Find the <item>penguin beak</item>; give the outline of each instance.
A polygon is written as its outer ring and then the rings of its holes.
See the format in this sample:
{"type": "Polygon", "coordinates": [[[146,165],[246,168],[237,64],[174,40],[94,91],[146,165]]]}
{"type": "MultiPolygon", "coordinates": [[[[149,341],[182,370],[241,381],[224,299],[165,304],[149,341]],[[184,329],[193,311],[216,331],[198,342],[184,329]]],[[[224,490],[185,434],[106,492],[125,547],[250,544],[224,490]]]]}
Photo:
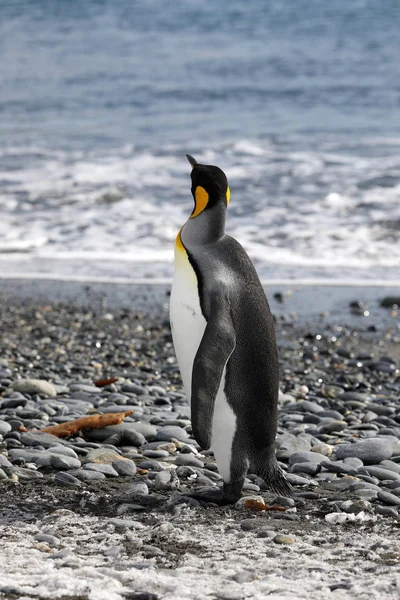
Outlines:
{"type": "Polygon", "coordinates": [[[192,167],[193,168],[198,164],[196,160],[189,154],[186,154],[186,156],[188,160],[192,167]]]}

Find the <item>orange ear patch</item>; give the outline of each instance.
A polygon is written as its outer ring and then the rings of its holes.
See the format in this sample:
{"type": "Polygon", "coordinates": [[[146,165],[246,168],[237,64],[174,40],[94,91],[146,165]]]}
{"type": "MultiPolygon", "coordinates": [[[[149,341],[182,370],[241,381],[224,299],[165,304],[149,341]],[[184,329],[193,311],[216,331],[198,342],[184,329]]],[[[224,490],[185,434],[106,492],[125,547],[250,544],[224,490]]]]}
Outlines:
{"type": "Polygon", "coordinates": [[[189,218],[194,218],[203,211],[206,207],[209,199],[209,195],[205,189],[201,186],[197,186],[195,192],[195,206],[194,210],[189,218]]]}
{"type": "Polygon", "coordinates": [[[227,188],[226,197],[227,205],[229,205],[230,201],[230,189],[229,187],[227,188]]]}

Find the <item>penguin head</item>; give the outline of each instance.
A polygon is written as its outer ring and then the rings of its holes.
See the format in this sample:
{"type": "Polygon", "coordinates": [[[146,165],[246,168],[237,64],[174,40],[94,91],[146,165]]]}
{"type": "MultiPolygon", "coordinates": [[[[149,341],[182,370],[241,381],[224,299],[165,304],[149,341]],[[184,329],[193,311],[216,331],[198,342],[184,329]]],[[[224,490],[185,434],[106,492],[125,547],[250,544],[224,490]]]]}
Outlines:
{"type": "Polygon", "coordinates": [[[185,155],[192,166],[191,178],[192,184],[191,190],[195,202],[195,206],[190,217],[192,219],[204,212],[215,207],[224,207],[225,210],[228,205],[230,200],[230,191],[227,178],[224,172],[216,166],[199,164],[190,154],[185,155]]]}

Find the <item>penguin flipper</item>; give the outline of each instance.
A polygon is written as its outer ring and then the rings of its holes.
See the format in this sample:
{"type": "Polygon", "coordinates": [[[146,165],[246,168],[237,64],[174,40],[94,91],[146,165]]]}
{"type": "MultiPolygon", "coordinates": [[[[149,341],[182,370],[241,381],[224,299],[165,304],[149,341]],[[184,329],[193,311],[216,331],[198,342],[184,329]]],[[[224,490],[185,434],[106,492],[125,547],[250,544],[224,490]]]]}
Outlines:
{"type": "Polygon", "coordinates": [[[236,345],[236,335],[232,319],[229,300],[223,291],[219,290],[212,293],[210,315],[201,341],[193,363],[191,397],[192,428],[195,439],[203,449],[209,449],[212,441],[212,423],[215,401],[219,388],[224,369],[236,345]]]}

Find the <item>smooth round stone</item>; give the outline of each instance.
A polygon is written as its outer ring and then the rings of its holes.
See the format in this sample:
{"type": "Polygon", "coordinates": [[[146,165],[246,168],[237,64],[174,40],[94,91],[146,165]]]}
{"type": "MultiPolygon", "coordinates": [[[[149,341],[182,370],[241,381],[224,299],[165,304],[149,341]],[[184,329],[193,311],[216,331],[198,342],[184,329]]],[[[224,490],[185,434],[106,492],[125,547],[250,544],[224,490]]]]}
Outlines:
{"type": "Polygon", "coordinates": [[[156,461],[149,460],[145,460],[140,462],[137,466],[138,466],[138,468],[150,471],[158,472],[163,470],[163,467],[156,461]]]}
{"type": "Polygon", "coordinates": [[[369,394],[357,392],[344,392],[337,398],[341,401],[347,404],[350,402],[354,402],[367,403],[371,401],[372,399],[371,395],[369,394]]]}
{"type": "Polygon", "coordinates": [[[149,489],[146,483],[144,482],[133,482],[129,488],[129,492],[133,495],[148,495],[149,493],[149,489]]]}
{"type": "Polygon", "coordinates": [[[400,464],[390,460],[384,460],[378,465],[383,468],[397,473],[400,474],[400,464]]]}
{"type": "Polygon", "coordinates": [[[312,441],[313,440],[312,436],[306,433],[300,433],[296,436],[290,433],[285,433],[278,436],[276,442],[277,451],[276,455],[279,460],[289,459],[290,456],[296,452],[305,450],[308,451],[310,450],[312,441]]]}
{"type": "Polygon", "coordinates": [[[321,454],[328,457],[332,455],[333,449],[331,445],[323,443],[319,444],[316,444],[311,448],[311,452],[314,452],[318,454],[321,454]]]}
{"type": "Polygon", "coordinates": [[[125,439],[129,439],[130,445],[140,446],[144,444],[147,439],[154,437],[156,431],[155,427],[147,423],[125,422],[118,425],[113,425],[100,429],[87,431],[85,435],[88,439],[103,442],[115,434],[120,434],[125,439]],[[148,434],[146,435],[143,431],[144,431],[148,434]]]}
{"type": "Polygon", "coordinates": [[[374,477],[381,481],[388,480],[400,480],[400,474],[393,472],[395,471],[390,471],[386,469],[383,469],[377,466],[365,466],[359,469],[359,474],[366,473],[374,477]]]}
{"type": "Polygon", "coordinates": [[[376,507],[375,505],[375,513],[384,516],[389,517],[393,517],[397,518],[399,515],[398,511],[392,507],[386,506],[377,505],[376,507]]]}
{"type": "Polygon", "coordinates": [[[50,463],[53,468],[61,470],[76,469],[81,468],[81,463],[78,459],[68,456],[56,455],[52,455],[50,459],[50,463]]]}
{"type": "Polygon", "coordinates": [[[262,538],[272,539],[277,535],[276,532],[270,529],[266,526],[263,526],[257,533],[257,537],[262,538]]]}
{"type": "Polygon", "coordinates": [[[83,392],[87,394],[90,394],[99,395],[101,392],[100,388],[97,387],[92,385],[81,383],[77,383],[75,384],[70,384],[69,389],[72,392],[83,392]]]}
{"type": "Polygon", "coordinates": [[[351,474],[355,472],[356,468],[350,465],[346,465],[343,461],[333,461],[325,460],[325,461],[321,463],[321,466],[331,472],[347,474],[351,474]]]}
{"type": "Polygon", "coordinates": [[[11,425],[7,422],[2,420],[0,420],[0,435],[4,435],[3,436],[10,432],[12,429],[11,425]]]}
{"type": "Polygon", "coordinates": [[[297,409],[306,412],[317,414],[324,410],[322,406],[321,406],[315,402],[309,400],[305,400],[303,401],[297,402],[296,405],[297,409]]]}
{"type": "Polygon", "coordinates": [[[106,448],[97,448],[95,449],[91,449],[86,455],[84,461],[86,463],[90,463],[111,464],[117,460],[121,459],[121,455],[114,451],[110,449],[106,448]]]}
{"type": "Polygon", "coordinates": [[[329,423],[322,424],[319,428],[320,433],[331,433],[343,431],[349,425],[344,421],[342,421],[334,420],[329,423]]]}
{"type": "Polygon", "coordinates": [[[117,473],[121,476],[133,477],[136,473],[136,466],[135,462],[127,459],[119,459],[112,463],[113,468],[117,471],[117,473]]]}
{"type": "Polygon", "coordinates": [[[366,408],[381,416],[390,416],[394,414],[395,412],[395,408],[391,406],[388,406],[375,403],[369,403],[366,408]]]}
{"type": "Polygon", "coordinates": [[[176,426],[165,426],[161,427],[157,433],[156,438],[158,440],[172,441],[174,439],[184,442],[188,441],[189,437],[188,433],[180,427],[176,426]]]}
{"type": "Polygon", "coordinates": [[[162,458],[166,458],[170,456],[169,452],[165,450],[153,450],[149,449],[142,452],[142,455],[148,458],[155,458],[153,459],[162,458]]]}
{"type": "Polygon", "coordinates": [[[82,469],[78,469],[80,470],[72,470],[67,472],[72,475],[78,479],[84,481],[92,481],[101,480],[106,478],[106,474],[100,472],[82,469]]]}
{"type": "Polygon", "coordinates": [[[373,501],[377,499],[378,497],[378,492],[375,490],[371,489],[361,488],[362,489],[358,489],[353,492],[354,496],[355,496],[361,499],[369,501],[373,501]]]}
{"type": "Polygon", "coordinates": [[[69,456],[78,459],[78,455],[76,453],[71,447],[59,445],[55,445],[57,446],[52,446],[48,448],[47,452],[54,454],[59,454],[65,456],[69,456]]]}
{"type": "Polygon", "coordinates": [[[169,485],[171,481],[172,474],[171,471],[167,470],[163,470],[159,472],[158,471],[154,480],[155,488],[158,490],[162,490],[169,489],[169,485]]]}
{"type": "Polygon", "coordinates": [[[39,432],[25,432],[21,434],[21,442],[26,446],[43,446],[44,448],[48,448],[52,446],[57,446],[61,444],[63,445],[69,443],[49,433],[39,432]]]}
{"type": "Polygon", "coordinates": [[[378,499],[386,504],[393,505],[400,505],[400,497],[397,496],[391,493],[381,490],[378,493],[378,499]]]}
{"type": "Polygon", "coordinates": [[[272,504],[275,504],[281,506],[290,508],[294,506],[295,506],[295,502],[293,498],[286,497],[282,496],[278,496],[273,500],[272,504]]]}
{"type": "MultiPolygon", "coordinates": [[[[203,486],[207,487],[216,485],[215,481],[214,481],[208,477],[202,474],[199,474],[195,481],[196,486],[203,486]]],[[[244,492],[245,491],[259,492],[260,490],[259,486],[249,483],[244,483],[243,488],[244,492]]]]}
{"type": "Polygon", "coordinates": [[[288,535],[281,534],[277,534],[273,539],[273,542],[276,544],[287,545],[295,543],[295,539],[292,537],[288,535]]]}
{"type": "Polygon", "coordinates": [[[179,454],[176,458],[175,460],[175,464],[181,466],[190,466],[202,468],[203,466],[203,462],[191,454],[179,454]]]}
{"type": "Polygon", "coordinates": [[[299,451],[292,454],[289,458],[289,465],[291,466],[295,464],[302,463],[310,462],[312,463],[319,464],[324,461],[326,461],[326,456],[322,454],[318,454],[317,452],[313,451],[299,451]]]}
{"type": "Polygon", "coordinates": [[[27,404],[28,400],[24,397],[21,394],[21,397],[15,398],[4,398],[0,403],[0,409],[3,410],[15,408],[19,407],[23,407],[27,404]]]}
{"type": "Polygon", "coordinates": [[[292,464],[291,471],[293,473],[302,473],[314,476],[321,470],[321,467],[319,463],[305,462],[301,463],[297,463],[293,465],[292,464]]]}
{"type": "Polygon", "coordinates": [[[58,483],[59,483],[66,485],[82,486],[81,481],[69,473],[68,472],[60,471],[55,476],[54,480],[58,483]]]}
{"type": "Polygon", "coordinates": [[[20,379],[12,383],[12,388],[16,391],[25,394],[31,395],[38,394],[49,397],[50,396],[56,396],[57,394],[56,388],[49,382],[44,380],[32,379],[20,379]]]}
{"type": "Polygon", "coordinates": [[[352,491],[355,491],[363,489],[373,490],[377,492],[381,489],[378,485],[375,484],[362,481],[359,481],[352,484],[349,489],[352,491]]]}
{"type": "Polygon", "coordinates": [[[347,513],[352,514],[358,514],[361,512],[367,512],[372,513],[372,508],[371,504],[368,500],[364,499],[360,499],[358,500],[350,500],[346,501],[341,504],[340,508],[347,513]]]}
{"type": "Polygon", "coordinates": [[[147,393],[146,389],[134,383],[129,383],[127,382],[122,384],[121,389],[122,392],[127,392],[135,394],[139,396],[139,395],[143,395],[147,393]]]}
{"type": "Polygon", "coordinates": [[[318,415],[319,417],[324,418],[328,418],[333,419],[333,420],[342,422],[343,420],[343,416],[340,412],[333,410],[322,410],[318,415]]]}
{"type": "Polygon", "coordinates": [[[345,464],[353,467],[356,468],[363,466],[363,461],[358,458],[354,457],[351,457],[343,459],[343,463],[345,464]]]}
{"type": "Polygon", "coordinates": [[[111,465],[107,464],[101,464],[87,463],[82,467],[86,470],[96,471],[105,474],[106,476],[113,477],[118,477],[118,473],[111,465]]]}
{"type": "Polygon", "coordinates": [[[1,453],[0,455],[0,467],[3,467],[10,468],[13,466],[11,462],[4,456],[1,453]]]}
{"type": "Polygon", "coordinates": [[[315,485],[315,483],[311,480],[307,478],[303,477],[300,476],[293,473],[287,473],[285,476],[288,482],[293,485],[315,485]]]}
{"type": "Polygon", "coordinates": [[[393,452],[392,445],[388,440],[373,438],[349,444],[346,444],[336,447],[335,452],[336,458],[340,460],[349,457],[356,457],[363,461],[363,465],[375,465],[391,457],[393,452]]]}

